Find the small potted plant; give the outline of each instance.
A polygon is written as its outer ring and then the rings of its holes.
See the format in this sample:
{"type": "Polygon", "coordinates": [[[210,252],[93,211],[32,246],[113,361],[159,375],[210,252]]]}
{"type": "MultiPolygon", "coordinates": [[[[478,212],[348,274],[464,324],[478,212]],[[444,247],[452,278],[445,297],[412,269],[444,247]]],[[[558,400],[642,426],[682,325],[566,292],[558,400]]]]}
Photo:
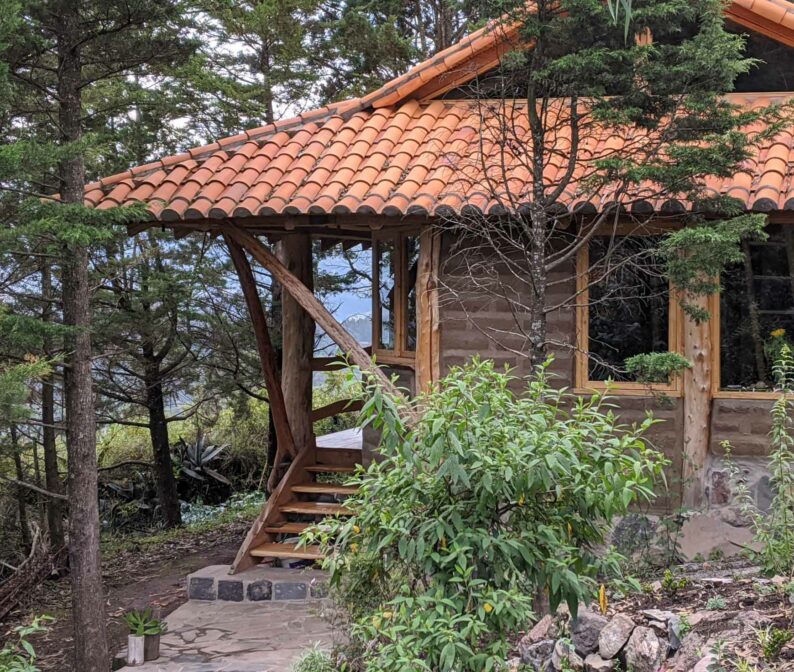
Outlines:
{"type": "Polygon", "coordinates": [[[128,651],[127,662],[130,667],[140,665],[147,661],[159,659],[160,638],[166,631],[166,625],[164,621],[154,617],[150,608],[142,611],[134,610],[126,614],[124,618],[130,630],[128,637],[128,651]]]}

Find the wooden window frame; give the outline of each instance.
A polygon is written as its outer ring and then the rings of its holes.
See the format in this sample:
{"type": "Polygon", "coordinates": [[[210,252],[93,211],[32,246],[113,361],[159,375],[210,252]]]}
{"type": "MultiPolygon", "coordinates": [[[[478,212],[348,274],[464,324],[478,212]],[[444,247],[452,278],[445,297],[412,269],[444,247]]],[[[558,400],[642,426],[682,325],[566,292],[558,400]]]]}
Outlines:
{"type": "MultiPolygon", "coordinates": [[[[576,271],[576,324],[575,381],[574,392],[578,394],[588,394],[607,391],[613,396],[652,396],[659,392],[671,397],[683,397],[682,375],[675,376],[672,383],[646,383],[623,381],[616,381],[609,384],[605,381],[589,380],[589,256],[589,241],[577,252],[576,271]]],[[[683,320],[681,306],[672,288],[668,282],[669,293],[668,351],[683,354],[683,320]]],[[[634,235],[654,235],[655,231],[634,235]]]]}
{"type": "Polygon", "coordinates": [[[711,323],[710,328],[711,352],[711,381],[712,385],[711,394],[713,399],[774,400],[778,399],[782,393],[774,391],[730,390],[721,390],[721,317],[720,313],[721,291],[709,296],[709,310],[711,323]]]}
{"type": "MultiPolygon", "coordinates": [[[[416,349],[412,351],[405,348],[407,337],[407,324],[408,288],[406,276],[408,271],[406,249],[407,237],[417,238],[417,244],[421,246],[418,230],[404,230],[397,232],[383,232],[373,233],[372,275],[373,281],[372,301],[373,309],[372,332],[372,351],[377,363],[416,369],[417,353],[416,349]],[[396,259],[395,268],[395,290],[397,294],[394,315],[394,335],[395,349],[386,349],[379,347],[381,331],[380,278],[379,258],[380,254],[379,243],[385,240],[393,241],[396,259]]],[[[417,349],[419,346],[419,316],[418,285],[417,287],[416,318],[417,340],[417,349]]]]}

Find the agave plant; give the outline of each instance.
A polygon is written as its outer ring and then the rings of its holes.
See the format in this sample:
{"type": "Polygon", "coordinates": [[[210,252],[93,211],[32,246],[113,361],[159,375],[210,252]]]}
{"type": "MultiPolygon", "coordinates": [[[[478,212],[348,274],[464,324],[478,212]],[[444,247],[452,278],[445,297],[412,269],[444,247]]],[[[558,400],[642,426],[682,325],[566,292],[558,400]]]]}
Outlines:
{"type": "Polygon", "coordinates": [[[215,504],[226,500],[231,493],[232,485],[230,480],[210,465],[215,463],[228,446],[211,444],[207,442],[202,432],[198,433],[195,443],[186,442],[181,436],[173,448],[173,459],[179,470],[178,491],[181,499],[187,502],[200,501],[206,504],[215,504]]]}
{"type": "Polygon", "coordinates": [[[214,461],[228,448],[228,444],[221,445],[207,444],[203,432],[199,431],[195,443],[187,443],[181,436],[176,444],[175,457],[182,472],[191,478],[203,481],[208,477],[212,478],[226,485],[231,485],[231,481],[208,465],[214,461]]]}
{"type": "Polygon", "coordinates": [[[124,619],[129,629],[131,634],[138,636],[153,635],[163,634],[168,630],[165,621],[153,617],[152,609],[146,609],[142,611],[132,610],[124,615],[124,619]]]}

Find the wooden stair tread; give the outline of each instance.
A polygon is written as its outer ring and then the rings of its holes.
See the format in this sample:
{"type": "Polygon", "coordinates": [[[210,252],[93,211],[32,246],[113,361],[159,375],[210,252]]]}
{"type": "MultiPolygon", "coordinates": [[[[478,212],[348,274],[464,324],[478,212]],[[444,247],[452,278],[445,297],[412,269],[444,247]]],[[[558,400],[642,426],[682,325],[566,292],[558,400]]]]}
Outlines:
{"type": "Polygon", "coordinates": [[[317,516],[340,515],[350,515],[352,512],[341,504],[312,502],[291,502],[279,507],[279,511],[283,513],[291,513],[313,515],[317,516]]]}
{"type": "Polygon", "coordinates": [[[352,466],[326,465],[321,464],[306,466],[306,471],[313,473],[354,473],[357,469],[352,466]]]}
{"type": "Polygon", "coordinates": [[[249,551],[250,555],[257,557],[296,558],[300,559],[317,560],[324,558],[319,546],[312,545],[301,548],[297,548],[297,544],[273,543],[264,543],[254,548],[249,551]]]}
{"type": "Polygon", "coordinates": [[[265,531],[272,534],[300,534],[308,528],[314,525],[313,523],[289,521],[288,522],[276,523],[269,525],[264,528],[265,531]]]}
{"type": "Polygon", "coordinates": [[[335,484],[315,483],[306,483],[292,486],[291,490],[296,493],[315,494],[344,495],[349,495],[356,494],[359,489],[357,486],[348,486],[335,484]]]}

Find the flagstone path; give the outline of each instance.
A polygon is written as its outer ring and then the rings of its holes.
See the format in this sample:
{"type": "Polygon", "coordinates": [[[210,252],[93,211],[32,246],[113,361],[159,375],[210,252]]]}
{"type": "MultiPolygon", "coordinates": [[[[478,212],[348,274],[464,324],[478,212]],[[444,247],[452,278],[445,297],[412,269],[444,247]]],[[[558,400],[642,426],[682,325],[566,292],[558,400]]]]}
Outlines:
{"type": "Polygon", "coordinates": [[[332,641],[332,630],[330,624],[321,618],[322,601],[253,603],[215,602],[190,600],[166,617],[169,630],[162,638],[160,659],[140,666],[123,668],[124,672],[136,670],[142,672],[288,672],[301,653],[314,646],[330,648],[332,641]]]}

